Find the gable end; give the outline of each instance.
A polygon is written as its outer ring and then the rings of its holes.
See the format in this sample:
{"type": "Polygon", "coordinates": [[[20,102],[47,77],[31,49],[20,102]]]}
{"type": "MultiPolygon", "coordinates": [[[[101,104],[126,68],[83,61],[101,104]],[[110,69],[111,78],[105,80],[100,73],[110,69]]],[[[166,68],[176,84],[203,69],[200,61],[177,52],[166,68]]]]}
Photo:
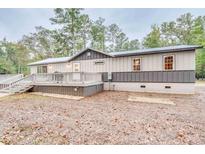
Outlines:
{"type": "Polygon", "coordinates": [[[77,56],[72,59],[74,61],[84,60],[99,59],[107,58],[111,57],[105,54],[91,49],[87,49],[86,51],[81,53],[77,56]]]}

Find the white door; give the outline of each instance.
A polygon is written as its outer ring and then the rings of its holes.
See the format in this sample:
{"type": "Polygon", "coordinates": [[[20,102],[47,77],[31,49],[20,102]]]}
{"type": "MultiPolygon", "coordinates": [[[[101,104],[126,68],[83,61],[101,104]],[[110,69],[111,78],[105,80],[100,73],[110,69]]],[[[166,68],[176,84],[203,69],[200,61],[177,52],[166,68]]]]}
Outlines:
{"type": "Polygon", "coordinates": [[[80,81],[81,77],[80,76],[80,63],[78,62],[73,62],[73,66],[72,64],[73,68],[72,66],[73,70],[73,80],[76,81],[80,81]]]}

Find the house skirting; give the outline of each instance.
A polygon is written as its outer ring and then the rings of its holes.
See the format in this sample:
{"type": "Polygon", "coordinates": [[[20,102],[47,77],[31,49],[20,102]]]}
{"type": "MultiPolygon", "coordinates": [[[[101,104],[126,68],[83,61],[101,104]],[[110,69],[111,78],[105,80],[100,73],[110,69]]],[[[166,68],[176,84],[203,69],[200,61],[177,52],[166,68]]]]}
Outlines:
{"type": "Polygon", "coordinates": [[[102,90],[121,91],[140,92],[148,92],[161,93],[180,94],[194,94],[195,90],[195,83],[161,83],[133,82],[104,82],[104,85],[103,83],[95,85],[83,86],[58,86],[50,85],[52,86],[46,85],[34,85],[34,87],[30,90],[34,92],[39,92],[50,93],[67,95],[82,96],[90,96],[97,93],[104,91],[102,90]]]}
{"type": "Polygon", "coordinates": [[[104,90],[124,91],[141,92],[148,92],[161,93],[165,93],[182,94],[194,94],[195,88],[195,83],[159,83],[141,82],[105,82],[104,85],[104,90]]]}
{"type": "Polygon", "coordinates": [[[69,95],[78,96],[90,96],[99,92],[103,91],[103,83],[98,84],[85,86],[66,86],[50,85],[52,86],[46,85],[34,85],[34,86],[31,91],[34,92],[52,93],[57,94],[69,95]]]}

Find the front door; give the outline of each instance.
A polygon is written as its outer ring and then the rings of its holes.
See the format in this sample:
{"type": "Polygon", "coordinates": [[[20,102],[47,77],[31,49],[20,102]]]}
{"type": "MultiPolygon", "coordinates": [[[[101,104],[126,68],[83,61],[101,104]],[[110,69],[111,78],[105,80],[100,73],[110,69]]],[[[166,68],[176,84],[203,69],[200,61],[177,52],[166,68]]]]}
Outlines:
{"type": "Polygon", "coordinates": [[[80,63],[78,62],[73,62],[73,80],[76,81],[80,81],[81,78],[80,73],[80,63]]]}

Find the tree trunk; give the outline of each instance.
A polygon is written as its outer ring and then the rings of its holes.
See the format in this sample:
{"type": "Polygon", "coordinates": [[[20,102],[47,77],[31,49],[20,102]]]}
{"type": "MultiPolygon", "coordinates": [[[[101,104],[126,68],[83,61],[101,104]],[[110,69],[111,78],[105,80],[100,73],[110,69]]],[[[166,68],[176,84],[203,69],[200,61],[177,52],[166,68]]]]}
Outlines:
{"type": "Polygon", "coordinates": [[[84,50],[86,47],[86,38],[84,34],[83,40],[83,44],[84,48],[83,46],[84,50]]]}

